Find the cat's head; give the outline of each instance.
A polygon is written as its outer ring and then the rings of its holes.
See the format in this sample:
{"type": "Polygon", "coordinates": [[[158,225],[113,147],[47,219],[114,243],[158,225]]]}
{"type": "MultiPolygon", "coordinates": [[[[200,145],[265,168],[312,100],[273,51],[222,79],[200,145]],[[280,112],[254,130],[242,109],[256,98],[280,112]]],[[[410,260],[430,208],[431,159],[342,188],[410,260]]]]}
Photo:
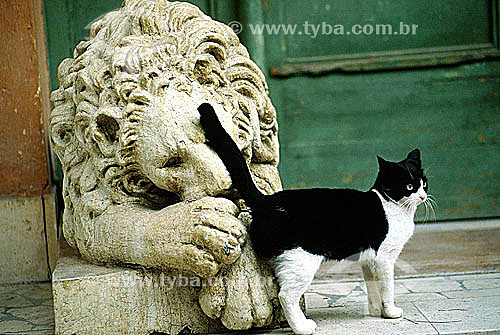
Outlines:
{"type": "Polygon", "coordinates": [[[408,154],[407,158],[399,162],[390,162],[385,160],[381,157],[377,155],[379,166],[379,172],[374,187],[387,201],[389,198],[403,205],[416,206],[426,201],[428,198],[427,194],[428,190],[428,184],[427,179],[421,166],[420,149],[415,149],[408,154]]]}

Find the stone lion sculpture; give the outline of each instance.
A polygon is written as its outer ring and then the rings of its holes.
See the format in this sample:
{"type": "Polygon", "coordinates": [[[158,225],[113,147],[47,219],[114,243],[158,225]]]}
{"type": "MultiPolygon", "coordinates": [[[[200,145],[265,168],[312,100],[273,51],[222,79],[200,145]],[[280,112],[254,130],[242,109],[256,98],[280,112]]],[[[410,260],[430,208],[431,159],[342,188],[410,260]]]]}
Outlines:
{"type": "Polygon", "coordinates": [[[222,162],[206,144],[199,123],[197,108],[202,102],[210,102],[244,154],[257,184],[263,192],[272,193],[282,189],[278,172],[278,146],[276,112],[270,101],[264,75],[250,59],[248,53],[228,26],[213,20],[193,5],[162,0],[126,0],[120,10],[109,13],[91,26],[90,40],[79,43],[72,58],[62,61],[58,70],[59,87],[51,96],[54,106],[50,118],[50,128],[53,147],[62,164],[64,209],[63,230],[65,238],[85,259],[98,264],[132,264],[154,269],[176,269],[193,273],[204,279],[216,279],[201,289],[198,299],[204,313],[211,318],[220,319],[226,328],[243,329],[268,325],[276,321],[276,289],[273,282],[265,279],[271,276],[270,268],[256,260],[250,245],[246,242],[245,214],[231,189],[231,179],[222,162]]]}

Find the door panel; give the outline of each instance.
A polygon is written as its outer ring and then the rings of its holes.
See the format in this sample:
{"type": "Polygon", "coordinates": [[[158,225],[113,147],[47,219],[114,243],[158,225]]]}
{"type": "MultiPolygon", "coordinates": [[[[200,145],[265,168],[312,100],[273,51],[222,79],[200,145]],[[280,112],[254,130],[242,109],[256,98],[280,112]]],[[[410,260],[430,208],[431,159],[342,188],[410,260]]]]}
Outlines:
{"type": "MultiPolygon", "coordinates": [[[[438,64],[455,64],[460,62],[499,56],[498,43],[498,0],[452,1],[437,2],[430,0],[416,2],[409,0],[392,1],[376,0],[337,1],[318,0],[307,3],[299,1],[279,2],[270,2],[271,6],[266,8],[266,23],[273,24],[274,32],[266,35],[270,48],[268,54],[273,76],[286,76],[305,73],[320,73],[335,69],[340,69],[349,71],[374,70],[418,66],[434,66],[438,64]]],[[[263,33],[272,31],[267,26],[263,33]]]]}
{"type": "Polygon", "coordinates": [[[383,72],[366,75],[334,75],[317,78],[300,77],[283,81],[280,88],[287,95],[279,109],[281,156],[280,171],[285,187],[352,187],[367,190],[373,183],[377,170],[376,154],[390,160],[402,160],[411,149],[418,147],[422,150],[423,160],[430,183],[430,193],[436,197],[439,204],[438,219],[450,219],[491,216],[498,213],[499,119],[500,78],[490,73],[500,73],[500,65],[497,61],[448,69],[430,69],[415,71],[383,72]]]}
{"type": "MultiPolygon", "coordinates": [[[[409,1],[317,1],[307,2],[296,1],[263,3],[264,24],[297,24],[295,33],[264,33],[266,61],[272,77],[269,81],[271,96],[278,111],[281,151],[280,173],[285,188],[324,187],[350,187],[367,190],[372,184],[377,172],[376,154],[390,160],[400,160],[415,147],[421,148],[425,167],[430,180],[430,191],[438,202],[437,220],[461,219],[498,216],[500,150],[499,145],[500,123],[500,64],[498,60],[498,1],[422,1],[417,3],[409,1]],[[399,30],[399,22],[418,25],[417,35],[347,35],[321,34],[321,26],[316,37],[304,33],[305,21],[309,24],[343,24],[346,31],[356,24],[390,24],[399,30]]],[[[425,211],[419,210],[418,220],[425,220],[425,211]]]]}
{"type": "Polygon", "coordinates": [[[287,44],[286,54],[288,58],[319,57],[335,55],[382,51],[492,43],[490,20],[490,4],[487,0],[450,2],[446,1],[422,0],[417,2],[410,0],[389,1],[345,0],[330,1],[326,0],[319,0],[311,2],[295,1],[272,3],[272,7],[278,6],[280,19],[278,23],[297,24],[297,33],[284,35],[287,44]],[[366,26],[366,34],[357,35],[359,28],[351,30],[355,25],[366,26]],[[383,36],[384,29],[391,29],[392,34],[383,36]],[[312,25],[319,26],[319,31],[315,35],[312,25]],[[401,24],[410,26],[410,30],[401,29],[401,24]],[[312,39],[315,48],[310,48],[312,39]],[[374,38],[378,31],[380,38],[374,38]],[[416,24],[414,35],[412,28],[416,24]],[[343,31],[339,25],[345,26],[343,31]],[[307,32],[305,25],[307,21],[307,32]]]}

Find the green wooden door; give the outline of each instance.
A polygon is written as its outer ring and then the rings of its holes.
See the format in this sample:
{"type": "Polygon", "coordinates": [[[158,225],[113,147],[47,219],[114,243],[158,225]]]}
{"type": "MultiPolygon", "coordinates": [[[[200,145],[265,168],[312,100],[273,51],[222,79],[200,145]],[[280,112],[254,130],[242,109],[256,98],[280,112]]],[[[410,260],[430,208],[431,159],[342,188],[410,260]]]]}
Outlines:
{"type": "MultiPolygon", "coordinates": [[[[268,78],[271,96],[278,113],[280,125],[281,160],[279,168],[285,188],[324,187],[348,187],[367,189],[372,185],[377,169],[375,154],[394,160],[402,159],[413,147],[421,147],[430,182],[431,191],[438,203],[437,220],[444,220],[500,216],[498,205],[499,192],[500,74],[498,31],[498,0],[419,1],[357,0],[313,0],[309,1],[247,0],[197,0],[192,2],[213,17],[226,23],[237,21],[232,27],[241,30],[240,37],[268,78]]],[[[51,77],[53,88],[57,86],[56,77],[57,65],[63,58],[71,56],[77,42],[88,37],[90,24],[106,12],[120,7],[121,0],[97,1],[48,0],[45,4],[51,77]]]]}
{"type": "MultiPolygon", "coordinates": [[[[242,24],[244,38],[263,41],[253,51],[267,71],[272,99],[278,111],[281,152],[280,171],[285,188],[321,187],[348,187],[367,189],[372,185],[377,171],[376,154],[391,160],[401,160],[412,148],[421,147],[425,167],[430,180],[430,191],[438,202],[437,220],[461,219],[500,216],[498,202],[500,191],[498,170],[500,166],[500,71],[498,35],[498,1],[476,0],[444,1],[376,0],[262,1],[262,15],[256,14],[242,24]]],[[[423,220],[424,216],[421,210],[418,219],[423,220]]]]}

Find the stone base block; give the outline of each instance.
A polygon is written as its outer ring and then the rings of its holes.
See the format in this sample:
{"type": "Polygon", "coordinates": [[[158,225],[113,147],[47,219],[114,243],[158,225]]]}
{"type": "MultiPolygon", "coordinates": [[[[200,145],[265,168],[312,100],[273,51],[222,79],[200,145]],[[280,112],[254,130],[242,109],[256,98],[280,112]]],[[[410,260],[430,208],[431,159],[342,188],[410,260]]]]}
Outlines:
{"type": "Polygon", "coordinates": [[[214,333],[224,331],[224,327],[220,321],[212,320],[205,316],[198,304],[199,280],[191,275],[176,271],[164,272],[153,272],[141,269],[97,266],[89,263],[79,257],[64,257],[59,260],[53,275],[53,287],[56,335],[84,335],[88,334],[125,335],[167,334],[174,335],[181,333],[214,333]]]}
{"type": "Polygon", "coordinates": [[[57,258],[57,227],[55,194],[53,190],[47,194],[40,196],[21,198],[10,198],[0,199],[0,269],[0,284],[35,282],[50,280],[50,275],[55,265],[57,258]]]}

